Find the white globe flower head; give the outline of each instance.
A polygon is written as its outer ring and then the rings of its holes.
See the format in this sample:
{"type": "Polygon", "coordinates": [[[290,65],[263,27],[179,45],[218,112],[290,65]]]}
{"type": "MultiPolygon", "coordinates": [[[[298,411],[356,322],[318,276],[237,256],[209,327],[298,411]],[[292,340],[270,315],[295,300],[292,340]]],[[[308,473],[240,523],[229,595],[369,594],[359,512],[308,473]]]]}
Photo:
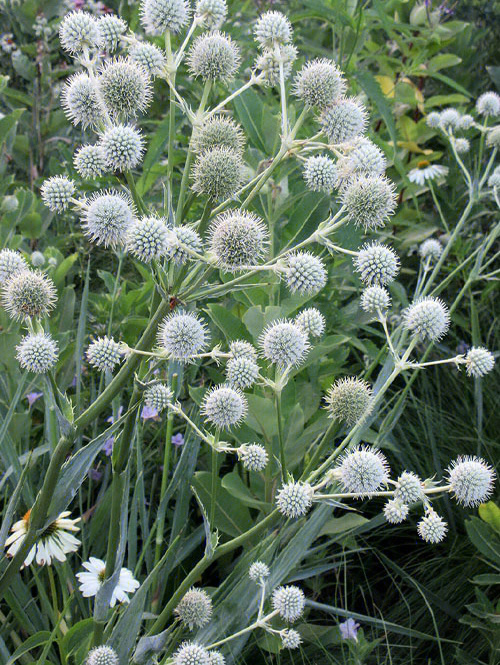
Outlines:
{"type": "Polygon", "coordinates": [[[171,390],[166,384],[158,383],[147,388],[144,393],[143,397],[145,405],[156,410],[160,414],[172,401],[174,396],[171,390]]]}
{"type": "Polygon", "coordinates": [[[438,260],[442,254],[443,248],[440,242],[433,238],[429,238],[422,243],[419,248],[419,254],[423,261],[427,260],[434,262],[438,260]]]}
{"type": "Polygon", "coordinates": [[[168,258],[178,265],[183,265],[189,261],[197,259],[189,252],[195,252],[200,255],[203,251],[202,241],[198,233],[194,229],[189,226],[177,226],[170,230],[168,241],[168,247],[167,252],[168,258]]]}
{"type": "Polygon", "coordinates": [[[112,60],[106,61],[99,71],[98,86],[101,97],[110,114],[114,117],[122,120],[131,117],[135,117],[147,110],[152,98],[151,79],[147,72],[135,62],[129,58],[120,57],[112,60]]]}
{"type": "Polygon", "coordinates": [[[281,586],[274,590],[271,601],[273,609],[278,611],[280,617],[289,622],[293,622],[302,616],[305,606],[305,597],[303,591],[298,587],[294,585],[281,586]]]}
{"type": "MultiPolygon", "coordinates": [[[[464,154],[470,151],[470,143],[468,139],[464,138],[455,138],[454,143],[455,149],[458,154],[464,154]]],[[[487,138],[487,142],[491,137],[492,133],[490,132],[487,138]]]]}
{"type": "Polygon", "coordinates": [[[279,512],[289,518],[295,519],[303,516],[307,514],[312,505],[314,493],[313,489],[309,483],[297,482],[290,480],[281,487],[276,496],[276,502],[279,512]]]}
{"type": "Polygon", "coordinates": [[[352,147],[348,152],[345,157],[341,158],[337,164],[339,173],[341,178],[347,178],[356,173],[360,173],[376,175],[383,175],[387,166],[387,162],[384,154],[380,148],[367,138],[361,137],[354,142],[352,147]]]}
{"type": "Polygon", "coordinates": [[[43,374],[53,369],[58,359],[58,346],[55,340],[47,333],[34,333],[23,337],[20,343],[16,348],[17,353],[16,357],[22,368],[37,374],[43,374]]]}
{"type": "Polygon", "coordinates": [[[324,155],[316,155],[306,159],[304,166],[303,176],[308,188],[313,191],[331,193],[336,186],[338,181],[338,170],[336,164],[328,157],[324,155]]]}
{"type": "Polygon", "coordinates": [[[117,653],[110,646],[102,645],[92,649],[88,654],[84,665],[119,665],[119,658],[117,653]]]}
{"type": "Polygon", "coordinates": [[[468,114],[465,114],[461,116],[461,117],[459,125],[459,128],[463,130],[467,130],[471,128],[474,124],[474,117],[468,114]]]}
{"type": "Polygon", "coordinates": [[[121,172],[128,171],[136,167],[141,162],[144,149],[144,142],[140,131],[133,126],[118,124],[105,130],[100,139],[99,145],[105,158],[106,165],[110,170],[121,172]]]}
{"type": "Polygon", "coordinates": [[[54,307],[57,299],[55,284],[46,274],[41,271],[28,269],[15,272],[3,285],[1,298],[3,306],[11,318],[17,321],[25,321],[29,319],[39,319],[49,314],[54,307]]]}
{"type": "Polygon", "coordinates": [[[142,0],[141,5],[141,21],[147,34],[155,35],[161,35],[167,30],[175,34],[181,31],[185,27],[188,22],[190,14],[189,2],[186,0],[142,0]]]}
{"type": "Polygon", "coordinates": [[[81,124],[82,128],[95,127],[102,121],[102,107],[99,100],[97,83],[86,74],[81,72],[73,75],[68,79],[63,88],[61,94],[61,105],[69,121],[76,126],[81,124]]]}
{"type": "Polygon", "coordinates": [[[440,127],[441,122],[440,113],[434,111],[429,113],[426,117],[426,123],[428,126],[432,128],[436,128],[440,127]]]}
{"type": "Polygon", "coordinates": [[[196,152],[201,154],[208,150],[219,147],[225,147],[241,154],[243,150],[245,142],[245,138],[240,126],[232,118],[221,115],[216,115],[211,117],[199,127],[194,129],[193,136],[193,148],[196,152]]]}
{"type": "Polygon", "coordinates": [[[302,639],[299,632],[295,630],[291,629],[286,629],[281,632],[281,636],[282,644],[283,648],[291,649],[295,649],[299,647],[302,642],[302,639]]]}
{"type": "MultiPolygon", "coordinates": [[[[84,598],[96,596],[101,587],[105,581],[105,572],[106,566],[105,562],[94,557],[89,557],[89,560],[83,563],[84,572],[77,573],[76,576],[79,582],[79,588],[84,598]]],[[[139,588],[140,584],[133,576],[132,572],[126,568],[121,568],[117,584],[114,589],[109,603],[111,608],[115,607],[117,602],[124,603],[129,603],[129,594],[133,594],[139,588]]]]}
{"type": "Polygon", "coordinates": [[[144,262],[149,263],[166,255],[168,250],[168,239],[169,231],[166,220],[167,219],[148,216],[139,219],[132,223],[127,232],[126,243],[126,249],[135,257],[144,262]]]}
{"type": "Polygon", "coordinates": [[[74,11],[65,16],[60,25],[59,32],[59,36],[61,45],[64,50],[72,54],[77,54],[82,52],[86,49],[93,50],[100,49],[103,45],[103,35],[98,21],[92,14],[82,11],[74,11]]]}
{"type": "Polygon", "coordinates": [[[98,19],[98,27],[101,33],[103,41],[103,48],[108,54],[113,52],[117,49],[120,39],[127,31],[127,25],[125,21],[119,17],[111,14],[103,15],[98,19]]]}
{"type": "Polygon", "coordinates": [[[259,368],[254,360],[244,357],[237,358],[232,358],[228,360],[226,368],[226,377],[227,383],[231,386],[242,390],[251,387],[257,380],[259,376],[259,368]]]}
{"type": "Polygon", "coordinates": [[[254,29],[255,38],[261,48],[266,49],[273,49],[277,46],[282,46],[291,42],[292,36],[292,27],[286,16],[280,12],[274,11],[268,11],[259,17],[254,29]]]}
{"type": "Polygon", "coordinates": [[[249,576],[252,581],[262,581],[271,574],[268,566],[264,562],[260,561],[256,561],[252,563],[249,569],[249,576]]]}
{"type": "Polygon", "coordinates": [[[93,179],[103,174],[107,169],[107,162],[103,151],[100,145],[89,145],[84,145],[78,149],[74,156],[74,164],[75,168],[81,177],[85,179],[93,179]]]}
{"type": "Polygon", "coordinates": [[[419,300],[407,308],[403,315],[403,319],[404,327],[412,333],[419,336],[422,340],[438,341],[447,333],[450,323],[450,318],[448,308],[440,299],[432,297],[428,297],[419,300]]]}
{"type": "Polygon", "coordinates": [[[404,521],[408,515],[409,511],[408,505],[407,505],[400,500],[395,498],[387,501],[384,507],[384,514],[385,518],[389,523],[394,524],[398,524],[404,521]]]}
{"type": "Polygon", "coordinates": [[[268,230],[262,219],[253,213],[243,210],[232,209],[220,214],[211,222],[208,233],[209,239],[209,249],[215,258],[219,267],[230,272],[236,272],[244,270],[249,266],[258,265],[266,254],[268,245],[268,230]]]}
{"type": "Polygon", "coordinates": [[[395,185],[384,176],[365,174],[356,174],[341,191],[340,199],[346,210],[346,217],[357,226],[361,226],[367,231],[372,231],[383,226],[396,209],[396,202],[395,185]]]}
{"type": "Polygon", "coordinates": [[[467,374],[476,378],[481,377],[492,371],[495,364],[495,360],[493,355],[490,351],[483,347],[472,347],[467,354],[465,360],[467,374]]]}
{"type": "Polygon", "coordinates": [[[240,358],[242,357],[247,358],[256,362],[257,360],[257,352],[253,345],[243,340],[235,340],[230,343],[229,350],[233,358],[240,358]]]}
{"type": "Polygon", "coordinates": [[[195,77],[199,77],[204,81],[217,81],[228,82],[232,80],[240,64],[240,57],[238,48],[229,36],[219,31],[214,31],[203,34],[196,38],[187,56],[187,61],[191,74],[195,77]]]}
{"type": "Polygon", "coordinates": [[[123,354],[122,345],[109,336],[105,336],[96,339],[90,344],[86,352],[87,359],[90,365],[102,372],[107,371],[111,372],[121,361],[123,354]]]}
{"type": "Polygon", "coordinates": [[[250,471],[260,472],[267,466],[268,460],[268,454],[264,447],[258,444],[244,444],[238,448],[238,455],[239,459],[242,463],[244,468],[250,471]]]}
{"type": "Polygon", "coordinates": [[[397,479],[394,493],[394,497],[407,505],[411,505],[423,499],[424,495],[423,490],[423,484],[420,478],[412,472],[404,471],[397,479]]]}
{"type": "Polygon", "coordinates": [[[310,348],[310,344],[306,334],[293,322],[286,320],[278,320],[268,325],[262,333],[259,342],[262,352],[263,357],[272,363],[277,365],[281,371],[288,367],[299,366],[304,360],[310,348]]]}
{"type": "Polygon", "coordinates": [[[297,292],[301,295],[313,295],[319,292],[325,285],[327,281],[327,272],[322,260],[309,252],[297,252],[288,255],[286,261],[285,278],[288,289],[293,293],[297,292]]]}
{"type": "Polygon", "coordinates": [[[226,663],[224,656],[219,651],[211,649],[208,653],[209,661],[209,665],[225,665],[226,663]]]}
{"type": "Polygon", "coordinates": [[[222,201],[230,198],[235,194],[242,184],[244,176],[243,163],[241,154],[229,148],[223,146],[213,148],[198,156],[194,164],[192,176],[193,181],[192,188],[196,193],[206,196],[215,201],[222,201]]]}
{"type": "Polygon", "coordinates": [[[201,19],[203,27],[210,29],[219,29],[225,21],[227,14],[227,5],[225,0],[197,0],[195,11],[195,16],[201,19]]]}
{"type": "Polygon", "coordinates": [[[352,140],[360,136],[364,133],[367,122],[367,112],[363,105],[354,98],[341,97],[325,109],[320,117],[320,124],[322,129],[332,144],[341,144],[352,140]]]}
{"type": "Polygon", "coordinates": [[[218,429],[229,430],[232,426],[237,426],[245,419],[248,408],[246,399],[241,391],[228,385],[222,385],[211,388],[205,395],[203,399],[200,411],[204,416],[206,421],[218,429]]]}
{"type": "Polygon", "coordinates": [[[7,249],[0,250],[0,285],[3,284],[16,274],[28,270],[28,264],[20,252],[5,248],[7,249]]]}
{"type": "Polygon", "coordinates": [[[292,72],[293,64],[297,58],[297,49],[291,44],[286,44],[282,46],[276,47],[272,50],[266,49],[259,54],[255,63],[255,69],[259,71],[263,77],[261,83],[266,86],[272,87],[280,85],[280,63],[282,64],[283,72],[283,77],[285,81],[289,79],[292,72]]]}
{"type": "Polygon", "coordinates": [[[354,261],[355,269],[358,272],[363,283],[367,285],[386,285],[394,280],[399,271],[399,259],[396,253],[390,247],[374,242],[362,247],[354,261]]]}
{"type": "Polygon", "coordinates": [[[364,446],[360,446],[344,454],[340,461],[338,469],[338,475],[346,492],[354,494],[358,497],[362,498],[380,489],[381,487],[386,486],[389,478],[389,467],[386,459],[380,450],[364,446]]]}
{"type": "Polygon", "coordinates": [[[458,457],[447,470],[448,476],[448,483],[457,502],[467,507],[477,506],[487,501],[492,494],[495,480],[495,471],[482,458],[464,456],[466,457],[458,457]]]}
{"type": "Polygon", "coordinates": [[[211,665],[210,654],[203,646],[194,642],[185,641],[180,646],[173,654],[173,665],[211,665]]]}
{"type": "Polygon", "coordinates": [[[488,180],[488,186],[492,188],[496,187],[500,187],[500,168],[498,165],[494,170],[492,174],[490,176],[488,180]]]}
{"type": "Polygon", "coordinates": [[[347,377],[335,381],[328,391],[326,398],[326,407],[329,413],[329,417],[337,421],[345,422],[348,427],[351,427],[366,420],[372,409],[372,391],[370,385],[366,382],[355,377],[347,377]]]}
{"type": "Polygon", "coordinates": [[[294,81],[293,94],[309,106],[324,110],[339,98],[343,96],[346,87],[346,83],[340,70],[333,61],[323,58],[307,62],[297,74],[294,81]]]}
{"type": "Polygon", "coordinates": [[[303,332],[312,337],[321,337],[325,330],[326,324],[325,317],[315,308],[308,308],[299,313],[294,320],[294,322],[303,332]]]}
{"type": "MultiPolygon", "coordinates": [[[[45,258],[42,252],[38,251],[34,251],[31,255],[30,260],[33,266],[38,268],[43,266],[45,263],[45,258]]],[[[1,252],[0,254],[0,262],[1,260],[1,252]]],[[[0,272],[1,270],[1,265],[0,267],[0,272]]]]}
{"type": "Polygon", "coordinates": [[[64,176],[53,176],[43,182],[41,189],[42,200],[49,209],[54,212],[62,212],[67,209],[75,192],[75,185],[73,181],[64,176]]]}
{"type": "Polygon", "coordinates": [[[177,311],[172,312],[166,316],[159,328],[158,333],[158,343],[160,347],[164,349],[170,358],[186,363],[192,362],[195,355],[201,353],[208,346],[209,336],[205,324],[194,314],[181,309],[177,311]]]}
{"type": "Polygon", "coordinates": [[[375,285],[367,287],[362,293],[360,301],[361,308],[367,313],[376,314],[380,311],[382,313],[386,312],[391,307],[391,298],[389,292],[383,287],[376,284],[375,285]]]}
{"type": "Polygon", "coordinates": [[[166,55],[162,50],[155,45],[148,42],[135,41],[128,47],[128,59],[137,64],[151,76],[157,76],[162,74],[167,63],[166,55]]]}
{"type": "Polygon", "coordinates": [[[212,601],[210,597],[204,590],[192,587],[182,598],[174,611],[181,622],[191,630],[195,628],[200,628],[209,623],[212,613],[212,601]]]}
{"type": "Polygon", "coordinates": [[[98,245],[116,247],[123,246],[126,240],[127,231],[135,219],[135,212],[131,198],[126,193],[116,190],[98,191],[87,201],[83,210],[82,219],[83,232],[90,240],[98,245]]]}
{"type": "Polygon", "coordinates": [[[459,112],[454,108],[447,108],[440,113],[440,127],[446,131],[452,131],[460,127],[461,117],[459,112]]]}
{"type": "MultiPolygon", "coordinates": [[[[486,138],[486,142],[488,147],[497,148],[497,150],[500,146],[500,125],[497,125],[488,131],[486,138]]],[[[465,138],[461,140],[466,140],[465,138]]],[[[458,153],[458,147],[457,150],[458,153]]],[[[457,141],[458,143],[458,138],[457,141]]]]}
{"type": "Polygon", "coordinates": [[[486,116],[486,117],[493,116],[500,116],[500,96],[495,92],[490,91],[482,94],[477,100],[476,105],[476,109],[479,115],[486,116]]]}
{"type": "Polygon", "coordinates": [[[424,541],[433,544],[437,544],[443,540],[447,531],[447,524],[432,508],[427,511],[425,516],[418,522],[417,529],[418,533],[424,541]]]}

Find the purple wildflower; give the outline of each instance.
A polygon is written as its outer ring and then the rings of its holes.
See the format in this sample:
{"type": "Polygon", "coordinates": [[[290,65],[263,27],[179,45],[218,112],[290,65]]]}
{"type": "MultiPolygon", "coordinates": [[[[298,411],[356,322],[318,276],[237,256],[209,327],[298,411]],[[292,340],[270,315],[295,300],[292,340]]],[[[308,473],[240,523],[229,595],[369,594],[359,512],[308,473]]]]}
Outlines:
{"type": "Polygon", "coordinates": [[[30,409],[33,404],[33,403],[43,396],[43,393],[39,392],[31,392],[26,395],[26,399],[28,400],[29,407],[30,409]]]}
{"type": "Polygon", "coordinates": [[[357,642],[357,631],[360,626],[354,619],[348,618],[346,621],[339,624],[339,628],[343,640],[347,640],[351,639],[357,642]]]}
{"type": "Polygon", "coordinates": [[[176,446],[180,446],[184,444],[184,439],[183,435],[180,432],[172,436],[171,443],[176,446]]]}
{"type": "Polygon", "coordinates": [[[97,469],[91,468],[89,472],[89,476],[93,481],[98,482],[101,480],[103,473],[97,469]]]}
{"type": "Polygon", "coordinates": [[[152,407],[145,405],[142,409],[141,414],[141,418],[145,421],[150,419],[157,420],[159,419],[158,415],[158,411],[153,407],[152,407]]]}
{"type": "Polygon", "coordinates": [[[108,457],[111,456],[115,439],[115,437],[111,436],[104,442],[102,450],[108,457]]]}

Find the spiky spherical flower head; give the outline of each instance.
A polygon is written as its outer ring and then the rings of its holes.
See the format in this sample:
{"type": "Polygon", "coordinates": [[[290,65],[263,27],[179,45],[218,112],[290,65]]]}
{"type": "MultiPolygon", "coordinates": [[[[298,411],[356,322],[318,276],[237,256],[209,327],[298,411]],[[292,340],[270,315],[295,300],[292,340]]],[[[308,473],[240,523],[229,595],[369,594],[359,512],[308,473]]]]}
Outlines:
{"type": "Polygon", "coordinates": [[[431,341],[439,341],[446,333],[450,324],[450,318],[448,308],[440,299],[431,297],[420,299],[405,310],[403,319],[405,328],[414,334],[431,341]]]}
{"type": "Polygon", "coordinates": [[[211,116],[200,128],[195,129],[193,136],[193,147],[195,151],[201,154],[213,148],[220,147],[225,147],[238,153],[242,153],[245,140],[243,133],[239,124],[235,123],[233,119],[229,117],[221,115],[211,116]]]}
{"type": "Polygon", "coordinates": [[[493,355],[490,351],[483,347],[472,347],[467,354],[465,360],[467,374],[476,378],[481,377],[492,371],[495,364],[495,360],[493,355]]]}
{"type": "Polygon", "coordinates": [[[110,190],[96,193],[88,200],[82,216],[82,225],[84,233],[93,242],[100,245],[116,247],[124,244],[127,232],[134,219],[134,210],[132,201],[128,195],[118,190],[110,190]]]}
{"type": "Polygon", "coordinates": [[[440,125],[441,120],[440,115],[440,113],[438,112],[433,111],[426,116],[426,122],[429,127],[434,128],[438,128],[440,125]]]}
{"type": "Polygon", "coordinates": [[[245,469],[258,472],[263,470],[267,466],[268,460],[268,455],[266,449],[262,446],[258,444],[244,444],[238,448],[238,456],[245,469]]]}
{"type": "Polygon", "coordinates": [[[361,307],[364,311],[373,314],[377,314],[378,311],[384,312],[391,307],[391,298],[389,292],[383,287],[376,284],[365,289],[362,293],[360,301],[361,307]]]}
{"type": "Polygon", "coordinates": [[[89,364],[101,372],[108,371],[112,371],[116,365],[120,363],[123,354],[121,344],[117,342],[112,338],[106,336],[95,339],[87,349],[86,354],[89,364]]]}
{"type": "Polygon", "coordinates": [[[184,595],[175,609],[175,613],[181,622],[192,631],[195,627],[200,628],[209,623],[212,613],[212,602],[210,597],[204,590],[193,587],[184,595]]]}
{"type": "Polygon", "coordinates": [[[48,314],[54,308],[56,300],[56,289],[52,280],[42,272],[27,269],[14,274],[3,284],[2,297],[2,303],[11,318],[18,321],[34,318],[40,318],[48,314]]]}
{"type": "Polygon", "coordinates": [[[419,254],[423,260],[429,259],[431,261],[437,261],[442,254],[443,248],[441,244],[437,239],[429,238],[422,243],[419,248],[419,254]]]}
{"type": "Polygon", "coordinates": [[[308,158],[305,162],[304,167],[303,176],[308,188],[313,191],[323,191],[329,194],[337,184],[338,177],[338,173],[336,165],[330,158],[324,155],[316,155],[308,158]]]}
{"type": "Polygon", "coordinates": [[[477,100],[476,105],[476,109],[479,115],[490,116],[496,116],[500,115],[500,96],[496,93],[491,91],[482,94],[477,100]]]}
{"type": "Polygon", "coordinates": [[[205,325],[196,315],[183,310],[180,310],[172,312],[166,316],[159,328],[158,333],[158,343],[160,347],[164,348],[171,358],[183,362],[190,362],[193,356],[203,351],[206,347],[208,343],[208,334],[205,325]]]}
{"type": "Polygon", "coordinates": [[[102,119],[102,109],[99,101],[97,83],[86,74],[81,72],[73,75],[68,79],[61,92],[61,104],[67,117],[76,127],[80,123],[84,129],[89,126],[96,126],[102,119]]]}
{"type": "Polygon", "coordinates": [[[117,653],[111,647],[103,645],[96,647],[89,652],[85,665],[119,665],[119,658],[117,653]]]}
{"type": "Polygon", "coordinates": [[[344,422],[350,427],[365,420],[371,411],[372,407],[372,391],[370,385],[366,382],[355,377],[347,377],[335,381],[328,391],[326,397],[326,406],[332,419],[344,422]]]}
{"type": "Polygon", "coordinates": [[[491,175],[488,180],[488,186],[491,187],[500,187],[500,166],[497,166],[491,175]]]}
{"type": "Polygon", "coordinates": [[[307,62],[297,74],[294,81],[293,94],[310,107],[316,107],[321,110],[325,109],[344,94],[346,85],[345,81],[339,68],[330,60],[323,58],[307,62]]]}
{"type": "Polygon", "coordinates": [[[125,21],[117,16],[110,14],[99,17],[98,26],[102,35],[103,41],[103,48],[107,53],[111,53],[115,51],[118,45],[121,36],[125,34],[127,30],[127,25],[125,21]]]}
{"type": "Polygon", "coordinates": [[[261,48],[266,49],[273,49],[277,46],[282,46],[289,43],[292,38],[292,28],[290,23],[286,16],[280,12],[274,11],[268,11],[260,16],[254,28],[254,32],[255,38],[261,48]]]}
{"type": "Polygon", "coordinates": [[[74,11],[65,16],[59,27],[59,36],[61,45],[64,50],[72,54],[81,53],[84,49],[95,50],[103,47],[103,36],[98,21],[92,14],[82,11],[74,11]]]}
{"type": "Polygon", "coordinates": [[[394,497],[404,503],[410,505],[420,501],[423,497],[423,484],[420,478],[412,472],[405,471],[397,478],[396,485],[394,492],[394,497]]]}
{"type": "MultiPolygon", "coordinates": [[[[38,251],[34,251],[31,255],[30,260],[33,266],[36,267],[41,267],[43,266],[45,262],[45,258],[42,252],[38,251]]],[[[1,271],[1,251],[0,253],[0,273],[1,271]]],[[[0,278],[0,282],[1,284],[1,280],[0,278]]]]}
{"type": "Polygon", "coordinates": [[[219,651],[215,650],[211,650],[208,652],[209,660],[209,665],[225,665],[226,662],[224,657],[219,651]]]}
{"type": "Polygon", "coordinates": [[[447,108],[440,113],[440,125],[442,129],[448,130],[452,130],[460,126],[461,117],[459,112],[453,108],[447,108]]]}
{"type": "Polygon", "coordinates": [[[238,426],[245,417],[247,412],[247,402],[243,394],[238,390],[228,385],[221,385],[210,389],[204,396],[200,410],[207,421],[218,429],[229,429],[234,426],[238,426]]]}
{"type": "Polygon", "coordinates": [[[264,562],[260,561],[256,561],[249,567],[249,576],[251,580],[256,582],[269,576],[270,572],[269,568],[264,562]]]}
{"type": "Polygon", "coordinates": [[[45,373],[52,369],[56,363],[58,358],[58,346],[55,340],[47,333],[38,333],[34,334],[29,334],[22,338],[21,342],[16,348],[17,354],[16,356],[22,368],[37,374],[45,373]]]}
{"type": "Polygon", "coordinates": [[[431,508],[424,517],[418,522],[417,529],[418,533],[423,540],[429,543],[435,544],[441,542],[445,537],[447,530],[447,523],[431,508]]]}
{"type": "Polygon", "coordinates": [[[390,180],[383,176],[375,175],[358,174],[348,182],[341,192],[340,199],[346,210],[346,217],[357,226],[362,226],[366,230],[374,230],[383,226],[396,209],[396,203],[395,186],[390,180]]]}
{"type": "Polygon", "coordinates": [[[399,259],[396,253],[390,247],[374,242],[362,247],[354,261],[355,269],[360,275],[360,279],[367,285],[385,285],[393,281],[399,272],[399,259]]]}
{"type": "Polygon", "coordinates": [[[203,250],[202,241],[198,233],[194,229],[189,226],[178,226],[171,229],[168,241],[168,258],[178,265],[182,265],[195,258],[188,250],[194,251],[200,255],[203,250]]]}
{"type": "Polygon", "coordinates": [[[365,130],[367,119],[367,114],[363,105],[354,98],[341,98],[324,110],[320,118],[320,125],[331,143],[336,144],[344,143],[352,140],[362,135],[365,130]]]}
{"type": "Polygon", "coordinates": [[[166,255],[168,250],[168,236],[169,232],[165,218],[147,217],[143,217],[135,221],[128,229],[126,241],[126,248],[135,257],[144,262],[149,263],[154,259],[158,259],[166,255]]]}
{"type": "Polygon", "coordinates": [[[315,308],[308,308],[299,313],[293,322],[305,333],[313,337],[321,337],[325,330],[326,324],[324,316],[315,308]]]}
{"type": "Polygon", "coordinates": [[[236,388],[243,389],[250,387],[255,383],[259,375],[259,368],[254,360],[244,357],[237,358],[232,358],[227,362],[226,371],[226,380],[229,385],[236,388]]]}
{"type": "Polygon", "coordinates": [[[302,295],[307,294],[311,295],[317,293],[325,286],[327,279],[327,272],[321,259],[308,252],[297,252],[288,255],[286,262],[285,277],[287,286],[292,293],[297,292],[302,295]]]}
{"type": "Polygon", "coordinates": [[[157,76],[163,72],[167,61],[165,53],[155,45],[147,42],[134,41],[128,49],[128,58],[133,62],[137,64],[151,76],[157,76]]]}
{"type": "Polygon", "coordinates": [[[164,410],[173,399],[173,394],[170,388],[164,384],[159,383],[151,386],[144,391],[144,395],[143,397],[145,405],[154,409],[159,413],[164,410]]]}
{"type": "Polygon", "coordinates": [[[341,458],[338,473],[339,477],[346,492],[353,493],[359,497],[363,497],[378,490],[387,484],[389,473],[389,469],[387,461],[385,457],[380,450],[364,446],[361,446],[348,452],[341,458]]]}
{"type": "Polygon", "coordinates": [[[42,199],[46,206],[52,211],[62,212],[68,208],[75,190],[75,185],[73,181],[64,176],[53,176],[45,180],[41,188],[41,193],[42,199]]]}
{"type": "Polygon", "coordinates": [[[233,358],[247,358],[256,362],[257,358],[257,353],[253,345],[243,340],[236,340],[231,342],[229,350],[233,358]]]}
{"type": "Polygon", "coordinates": [[[306,515],[312,505],[313,497],[313,490],[310,484],[291,480],[283,485],[278,492],[276,498],[276,502],[279,512],[289,518],[298,518],[306,515]]]}
{"type": "MultiPolygon", "coordinates": [[[[493,128],[487,133],[486,142],[489,147],[500,148],[500,125],[498,125],[493,128]]],[[[459,142],[457,138],[456,144],[459,142]]],[[[461,140],[466,140],[465,138],[461,140]]],[[[457,151],[458,153],[458,146],[457,151]]]]}
{"type": "Polygon", "coordinates": [[[141,5],[141,21],[147,34],[158,35],[165,33],[167,30],[173,33],[178,33],[187,23],[189,19],[189,2],[186,0],[142,0],[141,5]]]}
{"type": "Polygon", "coordinates": [[[193,170],[193,182],[192,189],[199,194],[204,195],[215,201],[228,199],[239,189],[243,180],[243,165],[241,154],[225,147],[219,147],[208,150],[197,157],[193,170]]]}
{"type": "Polygon", "coordinates": [[[461,117],[459,125],[459,128],[463,130],[467,130],[473,126],[474,124],[474,117],[468,114],[465,114],[461,116],[461,117]]]}
{"type": "Polygon", "coordinates": [[[302,642],[300,634],[298,631],[291,629],[286,629],[281,632],[281,636],[282,644],[283,648],[291,649],[295,649],[299,647],[302,642]]]}
{"type": "Polygon", "coordinates": [[[303,361],[310,347],[307,335],[293,322],[286,320],[278,320],[268,325],[263,331],[259,340],[263,356],[272,363],[277,365],[280,370],[292,366],[299,366],[303,361]]]}
{"type": "Polygon", "coordinates": [[[475,457],[458,457],[447,470],[448,476],[448,484],[451,485],[451,490],[457,502],[467,507],[476,506],[487,501],[492,494],[495,480],[495,472],[482,458],[475,457]]]}
{"type": "Polygon", "coordinates": [[[293,64],[297,57],[297,49],[291,44],[287,44],[271,50],[266,49],[258,55],[255,64],[255,68],[263,75],[262,82],[265,86],[272,87],[280,84],[280,63],[282,63],[283,71],[283,77],[285,81],[289,79],[292,72],[293,64]]]}
{"type": "Polygon", "coordinates": [[[124,119],[130,117],[135,117],[146,110],[150,103],[152,95],[151,88],[151,79],[145,70],[129,58],[120,57],[106,62],[101,69],[98,81],[99,91],[104,102],[111,115],[117,118],[124,119]]]}
{"type": "Polygon", "coordinates": [[[174,665],[210,665],[209,652],[202,646],[196,643],[187,641],[182,643],[178,649],[173,653],[173,661],[174,665]]]}
{"type": "Polygon", "coordinates": [[[355,173],[361,173],[378,175],[382,175],[386,169],[387,163],[384,154],[380,148],[368,139],[362,137],[357,139],[353,147],[343,159],[339,160],[338,169],[342,177],[349,177],[355,173]]]}
{"type": "Polygon", "coordinates": [[[119,124],[105,130],[101,137],[99,144],[104,155],[106,164],[111,170],[121,172],[128,171],[134,168],[141,162],[144,146],[143,138],[139,130],[131,126],[119,124]]]}
{"type": "Polygon", "coordinates": [[[28,264],[20,252],[9,249],[4,249],[0,251],[0,285],[3,284],[13,276],[18,273],[28,270],[28,264]]]}
{"type": "Polygon", "coordinates": [[[280,617],[289,622],[293,622],[303,615],[305,604],[305,597],[303,592],[299,587],[292,585],[281,586],[274,590],[272,597],[272,605],[273,609],[278,611],[280,617]]]}
{"type": "MultiPolygon", "coordinates": [[[[470,150],[470,142],[465,138],[456,138],[454,142],[455,148],[457,153],[461,154],[466,153],[470,150]]],[[[487,143],[489,138],[491,138],[492,132],[488,133],[487,143]]],[[[500,144],[500,132],[497,139],[500,144]]]]}
{"type": "Polygon", "coordinates": [[[408,515],[409,511],[408,505],[407,505],[400,500],[395,498],[387,501],[385,505],[383,510],[385,518],[388,522],[394,524],[398,524],[404,521],[408,515]]]}
{"type": "Polygon", "coordinates": [[[107,167],[105,156],[103,151],[100,145],[84,145],[78,149],[74,156],[74,164],[75,168],[81,177],[87,179],[92,179],[101,175],[106,171],[107,167]]]}
{"type": "Polygon", "coordinates": [[[227,14],[227,5],[225,0],[198,0],[196,4],[195,15],[201,19],[203,27],[210,29],[219,29],[224,22],[227,14]]]}
{"type": "Polygon", "coordinates": [[[191,74],[195,77],[199,77],[204,81],[222,81],[227,82],[233,79],[240,63],[239,49],[229,36],[219,31],[214,31],[200,35],[194,42],[187,56],[187,61],[191,74]]]}
{"type": "Polygon", "coordinates": [[[244,269],[249,266],[257,265],[266,254],[268,239],[268,230],[262,219],[253,213],[245,210],[231,209],[217,216],[212,222],[209,228],[209,249],[222,269],[231,272],[236,272],[244,269]]]}

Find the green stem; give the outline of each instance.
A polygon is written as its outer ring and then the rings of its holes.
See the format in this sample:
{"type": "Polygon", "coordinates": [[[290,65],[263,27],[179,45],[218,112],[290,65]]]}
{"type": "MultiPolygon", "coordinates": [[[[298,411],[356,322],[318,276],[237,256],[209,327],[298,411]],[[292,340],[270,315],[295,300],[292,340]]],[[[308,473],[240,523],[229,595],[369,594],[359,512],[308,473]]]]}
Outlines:
{"type": "Polygon", "coordinates": [[[281,389],[275,389],[275,400],[277,421],[278,435],[279,447],[280,453],[281,473],[282,481],[286,483],[287,475],[287,471],[285,451],[285,445],[283,427],[282,411],[281,398],[281,389]]]}
{"type": "Polygon", "coordinates": [[[213,530],[215,518],[217,502],[218,471],[219,467],[218,453],[219,431],[217,430],[214,436],[214,444],[211,449],[211,496],[209,520],[210,529],[213,530]]]}

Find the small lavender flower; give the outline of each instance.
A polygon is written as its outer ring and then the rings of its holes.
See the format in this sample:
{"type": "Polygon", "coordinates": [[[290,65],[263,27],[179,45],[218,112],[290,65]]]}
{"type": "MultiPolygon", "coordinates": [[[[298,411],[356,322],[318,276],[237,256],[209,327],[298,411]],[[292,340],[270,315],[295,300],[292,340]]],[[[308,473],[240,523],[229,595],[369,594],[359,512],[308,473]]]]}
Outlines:
{"type": "Polygon", "coordinates": [[[143,421],[151,420],[155,420],[155,421],[159,420],[159,414],[157,409],[151,406],[146,405],[142,408],[141,413],[141,417],[143,421]]]}
{"type": "Polygon", "coordinates": [[[356,642],[358,641],[357,632],[360,626],[354,619],[348,618],[346,621],[339,624],[339,629],[343,640],[352,640],[356,642]]]}
{"type": "Polygon", "coordinates": [[[26,398],[28,401],[29,408],[41,397],[43,396],[43,393],[39,392],[31,392],[26,395],[26,398]]]}
{"type": "Polygon", "coordinates": [[[178,446],[178,447],[183,445],[185,441],[184,440],[184,436],[180,432],[172,436],[172,437],[171,441],[173,445],[178,446]]]}

